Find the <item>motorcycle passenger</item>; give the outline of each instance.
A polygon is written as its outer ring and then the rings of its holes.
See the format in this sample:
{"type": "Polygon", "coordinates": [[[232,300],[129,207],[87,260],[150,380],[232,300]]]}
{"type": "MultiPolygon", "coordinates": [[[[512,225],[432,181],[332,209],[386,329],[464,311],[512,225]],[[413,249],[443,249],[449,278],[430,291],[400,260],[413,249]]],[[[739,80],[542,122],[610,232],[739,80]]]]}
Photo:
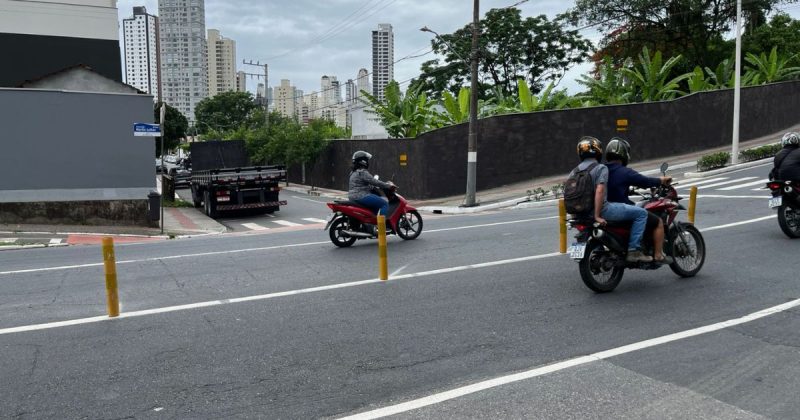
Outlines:
{"type": "Polygon", "coordinates": [[[352,172],[350,173],[348,199],[370,209],[374,212],[388,217],[388,201],[379,195],[381,189],[388,189],[394,186],[391,182],[383,182],[376,179],[367,171],[372,155],[364,151],[356,151],[352,157],[352,172]]]}
{"type": "Polygon", "coordinates": [[[777,153],[774,159],[774,166],[769,175],[769,180],[794,181],[800,181],[800,133],[794,132],[788,132],[783,137],[781,143],[783,148],[777,153]]]}
{"type": "MultiPolygon", "coordinates": [[[[664,176],[656,178],[644,176],[627,166],[630,159],[630,143],[621,138],[615,136],[609,142],[605,150],[606,163],[609,172],[608,189],[608,202],[635,205],[628,197],[628,192],[631,186],[642,188],[650,188],[668,184],[672,181],[671,177],[664,176]]],[[[652,232],[654,253],[653,259],[659,263],[669,262],[663,253],[664,233],[663,221],[653,213],[647,212],[646,232],[652,232]]]]}
{"type": "Polygon", "coordinates": [[[595,186],[593,213],[595,222],[605,225],[607,220],[620,222],[625,221],[633,221],[626,260],[630,262],[652,262],[652,257],[645,255],[641,250],[641,242],[647,220],[647,211],[642,208],[626,204],[609,202],[607,198],[607,186],[609,174],[608,169],[605,165],[598,163],[602,160],[603,150],[602,143],[594,137],[584,136],[578,144],[577,149],[581,162],[570,174],[571,178],[576,172],[585,170],[593,164],[597,165],[591,169],[590,174],[595,186]]]}

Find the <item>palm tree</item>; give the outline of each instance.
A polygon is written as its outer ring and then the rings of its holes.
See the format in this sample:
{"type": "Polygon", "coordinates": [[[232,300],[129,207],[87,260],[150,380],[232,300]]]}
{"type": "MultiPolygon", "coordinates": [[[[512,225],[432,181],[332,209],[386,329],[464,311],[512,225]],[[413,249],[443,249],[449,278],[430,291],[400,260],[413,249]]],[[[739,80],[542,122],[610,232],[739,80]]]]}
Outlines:
{"type": "Polygon", "coordinates": [[[426,95],[422,90],[422,86],[412,87],[404,95],[400,90],[399,84],[395,81],[391,81],[384,90],[385,101],[381,101],[373,95],[363,92],[363,102],[371,107],[367,112],[374,114],[388,133],[391,138],[413,138],[426,131],[430,130],[433,124],[434,113],[432,109],[433,103],[429,101],[426,95]]]}
{"type": "Polygon", "coordinates": [[[773,47],[768,57],[763,51],[759,56],[749,52],[745,60],[751,65],[746,68],[745,74],[742,80],[744,85],[757,85],[776,82],[793,79],[800,75],[800,67],[789,67],[789,63],[795,59],[798,55],[793,55],[787,58],[778,56],[777,47],[773,47]]]}
{"type": "Polygon", "coordinates": [[[681,61],[682,55],[675,56],[663,63],[662,54],[659,50],[651,57],[648,48],[645,46],[639,56],[639,67],[625,68],[621,70],[624,75],[630,78],[632,84],[636,90],[636,94],[642,102],[648,102],[672,99],[681,93],[678,89],[679,85],[682,81],[691,77],[692,73],[688,73],[680,75],[670,80],[668,80],[673,68],[681,61]]]}

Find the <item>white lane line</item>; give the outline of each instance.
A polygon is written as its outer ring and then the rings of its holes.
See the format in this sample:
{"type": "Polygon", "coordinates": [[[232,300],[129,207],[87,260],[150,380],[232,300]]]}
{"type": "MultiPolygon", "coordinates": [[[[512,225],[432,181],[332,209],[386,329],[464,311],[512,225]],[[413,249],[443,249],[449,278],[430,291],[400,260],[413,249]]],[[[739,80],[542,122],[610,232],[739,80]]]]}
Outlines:
{"type": "Polygon", "coordinates": [[[738,189],[755,186],[756,185],[764,185],[769,181],[765,179],[761,180],[752,182],[744,183],[746,184],[736,185],[732,186],[723,188],[719,188],[718,191],[726,191],[738,189]]]}
{"type": "Polygon", "coordinates": [[[469,229],[476,228],[485,227],[500,226],[504,225],[524,223],[528,222],[537,221],[557,219],[559,216],[551,216],[547,217],[535,218],[510,221],[476,225],[465,226],[452,228],[447,228],[428,230],[423,230],[423,233],[430,233],[450,231],[469,229]]]}
{"type": "Polygon", "coordinates": [[[703,194],[699,194],[696,198],[726,198],[749,199],[765,199],[765,200],[769,198],[769,196],[747,195],[725,195],[703,194]]]}
{"type": "Polygon", "coordinates": [[[735,183],[747,181],[752,179],[756,179],[758,177],[742,177],[744,178],[740,178],[733,180],[724,181],[716,183],[704,185],[700,186],[699,189],[703,189],[714,188],[719,186],[733,184],[735,183]]]}
{"type": "Polygon", "coordinates": [[[270,222],[275,223],[284,226],[291,227],[302,226],[302,224],[291,222],[283,220],[276,220],[270,222]]]}
{"type": "Polygon", "coordinates": [[[685,179],[678,181],[681,183],[675,188],[678,189],[685,188],[689,188],[693,186],[699,186],[704,184],[716,182],[729,179],[726,177],[715,178],[694,182],[690,179],[685,179]]]}
{"type": "Polygon", "coordinates": [[[260,225],[256,223],[242,223],[241,225],[246,228],[252,230],[256,231],[269,230],[269,228],[260,225]]]}
{"type": "MultiPolygon", "coordinates": [[[[222,305],[245,302],[256,301],[276,298],[359,286],[376,283],[382,283],[384,280],[374,279],[365,280],[314,287],[252,296],[217,300],[122,313],[118,318],[128,318],[222,305]]],[[[417,278],[429,276],[511,264],[522,262],[538,260],[565,255],[560,253],[545,254],[494,261],[406,274],[390,277],[392,281],[417,278]]],[[[0,329],[0,335],[32,331],[111,320],[111,318],[100,316],[73,320],[47,323],[0,329]]],[[[771,216],[763,218],[754,219],[718,226],[701,229],[701,231],[707,231],[728,228],[758,222],[776,217],[771,216]]]]}
{"type": "Polygon", "coordinates": [[[63,240],[59,238],[54,238],[49,241],[50,246],[51,245],[56,245],[61,244],[63,240]]]}
{"type": "Polygon", "coordinates": [[[751,322],[798,307],[800,303],[800,298],[783,304],[774,306],[742,317],[658,337],[570,359],[518,373],[499,377],[446,391],[406,402],[341,418],[339,420],[364,420],[375,419],[407,412],[489,389],[550,374],[574,367],[603,360],[665,344],[718,331],[751,322]]]}
{"type": "Polygon", "coordinates": [[[327,221],[322,219],[314,218],[304,218],[301,220],[308,221],[314,223],[327,223],[327,221]]]}

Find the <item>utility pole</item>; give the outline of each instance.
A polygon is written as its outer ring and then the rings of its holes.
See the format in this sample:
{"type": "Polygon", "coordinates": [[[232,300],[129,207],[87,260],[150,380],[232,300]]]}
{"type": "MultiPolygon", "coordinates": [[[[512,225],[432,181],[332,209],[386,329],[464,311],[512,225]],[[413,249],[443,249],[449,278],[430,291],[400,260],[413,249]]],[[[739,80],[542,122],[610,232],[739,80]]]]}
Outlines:
{"type": "Polygon", "coordinates": [[[269,88],[268,77],[268,64],[264,63],[263,65],[258,61],[254,62],[251,60],[247,61],[243,60],[243,65],[248,65],[252,66],[263,67],[263,75],[259,74],[249,73],[244,74],[248,76],[254,77],[258,80],[259,78],[263,77],[265,81],[265,89],[264,98],[265,102],[264,106],[265,116],[265,127],[268,128],[269,124],[268,93],[267,92],[269,88]]]}
{"type": "Polygon", "coordinates": [[[739,142],[741,89],[741,43],[742,21],[742,0],[737,0],[737,11],[735,59],[735,79],[733,113],[732,147],[731,158],[731,164],[738,164],[739,142]]]}
{"type": "Polygon", "coordinates": [[[467,188],[464,206],[471,207],[476,205],[476,196],[477,155],[478,105],[478,67],[479,59],[478,55],[479,35],[479,0],[474,0],[472,34],[471,63],[471,89],[468,146],[467,171],[467,188]]]}

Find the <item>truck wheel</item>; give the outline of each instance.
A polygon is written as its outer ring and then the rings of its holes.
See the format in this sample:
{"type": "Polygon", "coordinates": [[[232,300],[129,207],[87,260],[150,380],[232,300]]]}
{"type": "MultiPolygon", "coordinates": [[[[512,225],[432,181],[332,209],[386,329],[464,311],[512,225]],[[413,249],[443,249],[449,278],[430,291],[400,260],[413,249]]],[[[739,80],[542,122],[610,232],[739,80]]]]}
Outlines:
{"type": "Polygon", "coordinates": [[[205,213],[208,217],[215,218],[217,215],[216,207],[215,203],[211,203],[210,195],[208,191],[204,191],[204,197],[203,201],[205,206],[205,213]]]}
{"type": "Polygon", "coordinates": [[[194,187],[191,187],[192,201],[195,208],[200,208],[202,205],[202,201],[194,187]]]}

